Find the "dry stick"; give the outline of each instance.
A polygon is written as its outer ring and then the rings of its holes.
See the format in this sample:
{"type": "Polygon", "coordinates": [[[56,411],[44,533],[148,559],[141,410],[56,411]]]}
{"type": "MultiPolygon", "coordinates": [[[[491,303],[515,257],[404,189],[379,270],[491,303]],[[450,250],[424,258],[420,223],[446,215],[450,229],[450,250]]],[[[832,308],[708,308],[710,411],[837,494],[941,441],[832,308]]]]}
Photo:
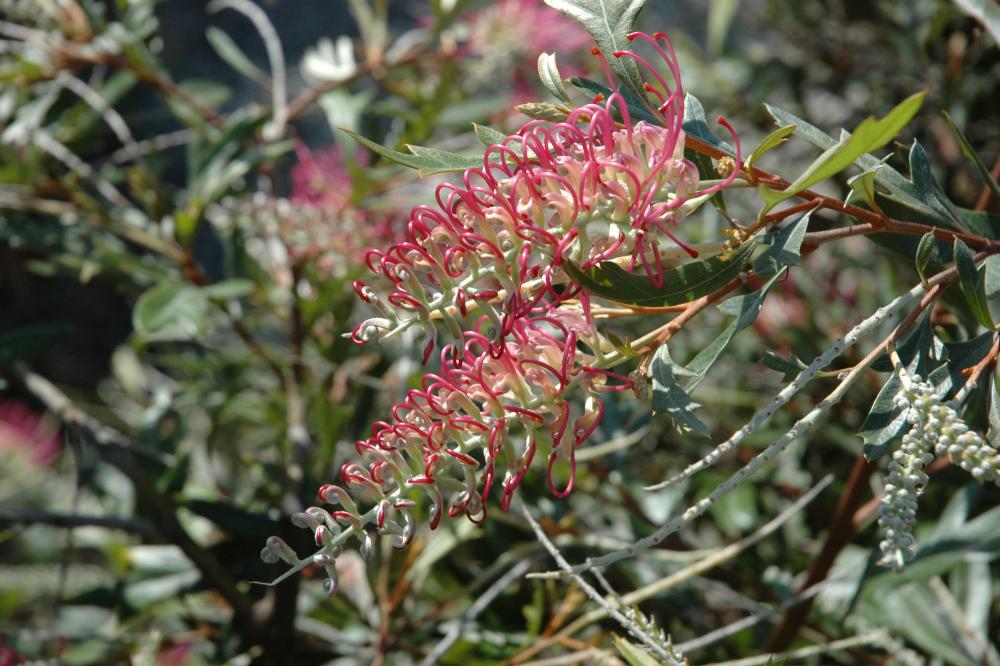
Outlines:
{"type": "MultiPolygon", "coordinates": [[[[878,345],[860,362],[850,370],[838,386],[812,410],[805,416],[798,420],[788,432],[751,459],[747,464],[718,486],[707,496],[687,509],[683,514],[661,526],[652,534],[632,544],[628,547],[597,558],[589,558],[586,562],[571,568],[572,574],[578,574],[594,568],[607,566],[659,544],[668,536],[678,531],[700,516],[721,497],[740,485],[758,470],[813,427],[824,414],[841,400],[853,384],[882,351],[886,344],[898,332],[898,328],[878,345]]],[[[891,304],[880,309],[845,336],[845,343],[854,344],[863,330],[873,328],[892,312],[922,293],[924,288],[923,284],[915,286],[910,292],[899,297],[891,304]]],[[[933,286],[953,279],[957,274],[957,269],[953,267],[933,277],[927,284],[933,286]]],[[[550,572],[550,577],[562,577],[567,574],[561,572],[550,572]]],[[[758,412],[755,419],[763,413],[758,412]]]]}
{"type": "MultiPolygon", "coordinates": [[[[678,571],[621,597],[621,603],[629,606],[638,604],[654,596],[675,588],[712,569],[729,561],[775,532],[819,495],[832,481],[834,476],[828,475],[778,515],[751,534],[734,543],[722,548],[678,571]]],[[[530,648],[517,655],[511,663],[517,663],[538,653],[564,638],[573,635],[585,627],[608,616],[602,607],[590,611],[568,625],[556,635],[540,641],[530,648]]]]}
{"type": "Polygon", "coordinates": [[[527,572],[534,560],[530,558],[525,558],[516,563],[513,567],[486,589],[459,619],[456,623],[428,654],[422,662],[420,666],[430,666],[436,663],[458,639],[467,624],[475,619],[498,596],[511,584],[527,572]]]}
{"type": "Polygon", "coordinates": [[[602,597],[600,593],[577,573],[573,572],[572,568],[552,542],[548,538],[544,531],[522,502],[522,512],[538,539],[562,569],[566,571],[589,597],[602,608],[626,630],[649,647],[653,652],[668,664],[679,664],[657,641],[646,633],[631,620],[614,608],[602,597]]]}
{"type": "Polygon", "coordinates": [[[24,364],[14,364],[14,373],[27,390],[38,399],[65,424],[73,426],[88,434],[106,456],[108,460],[130,479],[138,494],[150,507],[156,529],[170,542],[180,548],[209,584],[216,589],[229,604],[247,642],[254,642],[255,629],[250,602],[237,588],[232,577],[216,558],[193,540],[176,517],[176,508],[169,499],[157,492],[154,484],[132,453],[132,441],[123,434],[95,419],[78,408],[60,389],[43,377],[30,371],[24,364]]]}

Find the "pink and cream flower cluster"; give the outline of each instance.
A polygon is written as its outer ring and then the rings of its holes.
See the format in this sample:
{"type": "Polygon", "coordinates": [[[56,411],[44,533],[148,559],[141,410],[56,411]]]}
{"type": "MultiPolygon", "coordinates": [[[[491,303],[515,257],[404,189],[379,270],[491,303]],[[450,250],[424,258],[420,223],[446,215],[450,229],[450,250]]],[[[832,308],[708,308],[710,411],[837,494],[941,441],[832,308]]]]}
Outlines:
{"type": "Polygon", "coordinates": [[[365,261],[375,277],[371,284],[355,282],[355,292],[379,314],[359,324],[350,335],[357,344],[389,338],[415,326],[425,334],[424,363],[440,348],[440,370],[425,375],[420,388],[409,392],[356,448],[361,460],[342,467],[342,486],[323,486],[319,499],[341,506],[331,514],[319,509],[300,521],[316,530],[317,544],[334,552],[353,533],[365,545],[371,542],[365,526],[394,535],[393,544],[403,548],[414,535],[413,510],[421,494],[430,502],[430,526],[436,527],[444,513],[484,521],[490,492],[498,486],[501,506],[506,509],[535,457],[545,458],[549,488],[557,497],[569,494],[575,481],[575,450],[596,430],[604,411],[603,393],[631,388],[631,380],[608,371],[616,353],[594,326],[588,293],[569,279],[564,267],[569,260],[586,269],[607,260],[646,274],[654,284],[662,284],[661,246],[669,240],[694,254],[674,233],[686,202],[712,194],[737,176],[734,168],[723,180],[700,190],[697,168],[684,157],[684,93],[674,51],[665,36],[634,33],[628,38],[648,43],[667,65],[670,81],[642,56],[632,51],[617,52],[615,57],[631,59],[650,72],[657,85],[646,84],[659,123],[634,122],[623,96],[616,92],[571,111],[562,123],[531,122],[487,150],[482,167],[466,170],[461,185],[440,185],[435,205],[412,209],[405,238],[383,250],[369,250],[365,261]],[[362,512],[354,498],[365,498],[374,505],[362,512]]]}

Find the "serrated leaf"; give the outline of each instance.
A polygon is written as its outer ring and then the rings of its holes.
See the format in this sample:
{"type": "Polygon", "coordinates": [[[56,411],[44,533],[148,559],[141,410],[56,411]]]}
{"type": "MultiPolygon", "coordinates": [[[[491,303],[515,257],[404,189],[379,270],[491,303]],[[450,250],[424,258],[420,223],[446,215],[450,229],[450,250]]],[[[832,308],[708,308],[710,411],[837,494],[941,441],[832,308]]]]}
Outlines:
{"type": "Polygon", "coordinates": [[[994,325],[987,305],[985,285],[985,269],[977,270],[972,252],[962,240],[956,237],[954,243],[954,251],[955,261],[958,272],[960,288],[971,311],[979,322],[988,328],[993,329],[994,325]]]}
{"type": "Polygon", "coordinates": [[[269,82],[269,77],[259,68],[250,59],[226,32],[211,25],[206,31],[206,39],[219,57],[237,72],[257,82],[264,83],[269,82]]]}
{"type": "Polygon", "coordinates": [[[692,432],[704,437],[710,437],[710,432],[707,427],[694,413],[699,405],[679,383],[678,377],[693,376],[693,372],[675,363],[670,356],[667,345],[663,344],[657,350],[650,365],[650,376],[652,384],[652,406],[654,413],[666,413],[670,415],[676,427],[683,432],[692,432]]]}
{"type": "Polygon", "coordinates": [[[387,148],[348,129],[340,128],[341,131],[371,150],[391,161],[417,170],[420,177],[439,173],[454,172],[462,172],[469,168],[483,166],[483,155],[472,155],[458,154],[436,149],[412,145],[408,145],[409,153],[404,153],[387,148]]]}
{"type": "Polygon", "coordinates": [[[778,147],[786,142],[796,129],[796,125],[792,124],[781,127],[767,135],[753,151],[746,161],[746,166],[748,171],[760,157],[767,152],[778,147]]]}
{"type": "Polygon", "coordinates": [[[777,273],[786,266],[799,265],[801,261],[800,252],[801,245],[807,230],[809,221],[812,211],[810,210],[778,231],[769,233],[760,239],[761,244],[765,246],[765,250],[753,261],[753,271],[760,276],[769,276],[777,273]]]}
{"type": "Polygon", "coordinates": [[[570,98],[564,86],[563,81],[558,68],[555,53],[547,53],[543,52],[538,56],[537,65],[539,78],[543,86],[559,100],[565,103],[570,103],[570,98]]]}
{"type": "Polygon", "coordinates": [[[756,241],[750,240],[725,259],[718,255],[699,261],[693,261],[663,272],[663,287],[657,287],[647,276],[629,273],[612,262],[604,262],[583,272],[574,262],[565,262],[563,267],[569,277],[593,294],[614,302],[645,307],[660,307],[686,303],[708,294],[725,285],[742,271],[756,246],[756,241]]]}
{"type": "Polygon", "coordinates": [[[182,341],[194,339],[205,331],[208,321],[208,301],[201,289],[185,283],[168,282],[157,285],[140,296],[132,313],[133,326],[137,335],[144,341],[182,341]]]}
{"type": "Polygon", "coordinates": [[[793,354],[787,359],[779,355],[775,352],[768,350],[763,353],[762,361],[767,368],[783,373],[782,381],[787,383],[791,381],[803,370],[808,366],[803,361],[793,354]]]}
{"type": "Polygon", "coordinates": [[[502,144],[507,137],[507,135],[500,131],[487,126],[480,125],[476,123],[472,123],[473,127],[475,133],[481,142],[487,147],[502,144]]]}
{"type": "Polygon", "coordinates": [[[703,106],[697,98],[689,93],[685,93],[684,119],[682,127],[686,135],[693,137],[716,148],[732,156],[736,154],[732,146],[716,137],[708,124],[703,106]]]}
{"type": "Polygon", "coordinates": [[[613,55],[616,51],[628,50],[630,41],[626,37],[633,30],[637,17],[648,0],[545,0],[546,4],[580,23],[592,37],[605,56],[613,72],[630,89],[640,97],[644,95],[642,78],[636,65],[630,58],[618,58],[613,55]]]}
{"type": "Polygon", "coordinates": [[[927,92],[923,91],[910,96],[898,105],[880,120],[870,117],[857,126],[854,132],[844,137],[818,157],[799,177],[783,190],[778,191],[762,186],[758,191],[767,204],[764,209],[765,213],[780,202],[840,172],[852,164],[861,156],[871,151],[879,149],[893,139],[899,132],[914,116],[922,104],[927,92]]]}
{"type": "Polygon", "coordinates": [[[714,364],[725,348],[737,333],[752,324],[759,314],[768,293],[773,286],[782,277],[783,271],[779,271],[756,292],[731,298],[718,305],[720,312],[737,317],[709,344],[705,347],[687,364],[687,368],[695,374],[696,379],[687,385],[687,390],[692,390],[714,364]]]}
{"type": "MultiPolygon", "coordinates": [[[[624,97],[630,117],[633,122],[643,121],[658,125],[661,121],[644,105],[642,100],[625,87],[619,87],[618,92],[624,97]]],[[[569,78],[570,83],[577,88],[595,95],[599,95],[606,99],[611,95],[612,89],[605,85],[583,77],[574,76],[569,78]]],[[[618,120],[619,111],[617,105],[612,108],[612,112],[618,120]]]]}
{"type": "Polygon", "coordinates": [[[915,266],[922,283],[926,285],[927,281],[927,277],[925,272],[935,246],[935,236],[933,232],[929,232],[922,236],[917,247],[915,259],[915,266]]]}

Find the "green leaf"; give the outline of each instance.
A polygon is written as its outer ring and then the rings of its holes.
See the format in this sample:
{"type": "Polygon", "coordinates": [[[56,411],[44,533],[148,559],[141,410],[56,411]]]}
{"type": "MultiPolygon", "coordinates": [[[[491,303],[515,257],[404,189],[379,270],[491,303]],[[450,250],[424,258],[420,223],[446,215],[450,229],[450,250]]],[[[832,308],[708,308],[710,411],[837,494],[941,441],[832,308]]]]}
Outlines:
{"type": "Polygon", "coordinates": [[[1000,9],[994,0],[953,0],[965,13],[983,24],[992,36],[997,46],[1000,46],[1000,9]]]}
{"type": "Polygon", "coordinates": [[[132,314],[133,326],[137,335],[144,341],[181,341],[194,339],[206,330],[208,319],[208,299],[201,289],[185,283],[166,282],[156,286],[142,294],[138,300],[132,314]]]}
{"type": "MultiPolygon", "coordinates": [[[[978,169],[985,184],[991,189],[994,200],[1000,201],[1000,185],[993,177],[988,167],[984,164],[976,153],[972,148],[967,139],[947,112],[943,112],[943,115],[959,143],[962,153],[975,164],[978,169]]],[[[1000,10],[996,10],[999,15],[1000,10]]]]}
{"type": "Polygon", "coordinates": [[[990,406],[988,418],[988,430],[986,434],[986,439],[994,448],[998,448],[998,443],[1000,443],[1000,375],[994,370],[990,383],[990,406]]]}
{"type": "MultiPolygon", "coordinates": [[[[628,111],[633,122],[644,121],[654,124],[660,124],[661,120],[648,109],[642,99],[638,97],[626,87],[620,86],[617,91],[624,97],[628,111]]],[[[574,76],[569,78],[569,82],[575,87],[596,96],[600,95],[606,99],[612,94],[612,89],[605,85],[583,77],[574,76]]],[[[616,118],[620,120],[618,107],[614,106],[612,110],[616,118]]]]}
{"type": "Polygon", "coordinates": [[[782,381],[787,383],[791,381],[803,370],[808,366],[803,361],[793,354],[787,359],[773,351],[768,350],[763,353],[762,361],[765,366],[773,370],[783,373],[782,381]]]}
{"type": "Polygon", "coordinates": [[[753,261],[753,271],[760,276],[769,276],[777,273],[786,266],[799,265],[801,261],[800,252],[801,244],[805,236],[812,211],[810,210],[778,231],[767,234],[759,241],[767,248],[753,261]]]}
{"type": "Polygon", "coordinates": [[[886,166],[881,162],[848,179],[847,183],[850,188],[848,195],[844,202],[849,204],[856,199],[860,199],[870,207],[876,207],[876,190],[875,186],[876,180],[879,171],[886,166]]]}
{"type": "Polygon", "coordinates": [[[685,134],[700,140],[730,155],[735,157],[735,149],[727,143],[716,137],[708,124],[703,105],[693,94],[685,93],[685,101],[684,120],[682,126],[685,134]]]}
{"type": "Polygon", "coordinates": [[[915,261],[916,269],[920,277],[922,283],[926,285],[927,281],[927,277],[925,272],[935,246],[935,236],[933,232],[929,232],[922,236],[917,247],[915,261]]]}
{"type": "Polygon", "coordinates": [[[746,160],[746,166],[748,170],[752,167],[755,162],[765,153],[784,144],[787,140],[795,131],[797,126],[793,124],[778,128],[765,137],[757,147],[746,160]]]}
{"type": "MultiPolygon", "coordinates": [[[[546,4],[580,23],[589,33],[605,56],[613,72],[636,94],[643,98],[643,80],[635,63],[629,58],[618,58],[613,55],[615,51],[629,50],[628,34],[633,31],[636,20],[647,0],[545,0],[546,4]]],[[[524,28],[531,30],[530,26],[524,28]]]]}
{"type": "MultiPolygon", "coordinates": [[[[877,460],[889,450],[893,441],[901,435],[907,424],[904,410],[895,404],[895,398],[903,390],[898,373],[892,371],[892,365],[887,355],[882,355],[872,363],[872,369],[881,372],[893,372],[878,394],[858,433],[864,442],[863,455],[869,460],[877,460]]],[[[940,356],[935,347],[935,337],[930,321],[930,313],[926,312],[915,327],[896,349],[901,361],[910,373],[925,376],[932,361],[939,360],[940,356]]]]}
{"type": "Polygon", "coordinates": [[[227,300],[245,297],[253,292],[254,288],[254,284],[250,279],[235,278],[222,281],[202,287],[203,294],[210,299],[221,300],[227,300]]]}
{"type": "Polygon", "coordinates": [[[640,647],[616,635],[612,635],[615,647],[630,666],[657,666],[660,662],[640,647]]]}
{"type": "Polygon", "coordinates": [[[694,413],[699,405],[679,383],[678,377],[694,377],[695,373],[675,363],[669,354],[668,345],[662,344],[657,350],[650,365],[650,376],[652,383],[652,406],[654,413],[666,413],[670,415],[676,427],[683,432],[692,432],[704,437],[710,437],[710,431],[694,413]]]}
{"type": "Polygon", "coordinates": [[[6,332],[0,333],[0,366],[30,357],[47,349],[67,337],[71,328],[65,324],[56,323],[54,324],[43,324],[19,328],[6,332]]]}
{"type": "Polygon", "coordinates": [[[756,241],[749,240],[733,253],[726,257],[717,255],[704,260],[690,262],[663,272],[663,286],[657,288],[647,276],[629,273],[612,262],[604,262],[583,272],[574,262],[565,262],[563,266],[569,277],[593,294],[614,302],[645,307],[660,307],[686,303],[708,294],[725,285],[744,269],[756,246],[756,241]]]}
{"type": "Polygon", "coordinates": [[[738,12],[741,0],[711,0],[708,10],[707,35],[708,48],[711,55],[718,56],[723,52],[725,41],[733,20],[738,12]]]}
{"type": "Polygon", "coordinates": [[[417,170],[420,176],[449,172],[461,172],[473,167],[482,166],[483,162],[483,155],[467,155],[453,153],[437,149],[412,145],[408,145],[409,154],[389,149],[354,132],[340,127],[341,131],[378,154],[391,161],[417,170]]]}
{"type": "Polygon", "coordinates": [[[852,134],[846,135],[817,158],[799,177],[783,190],[777,191],[762,186],[759,191],[761,196],[767,203],[764,212],[781,202],[819,182],[840,172],[852,164],[864,154],[882,147],[894,138],[899,132],[914,116],[922,104],[927,92],[923,91],[911,96],[899,104],[881,120],[870,117],[861,122],[852,134]]]}
{"type": "Polygon", "coordinates": [[[539,77],[543,86],[559,100],[566,103],[570,103],[570,98],[564,86],[562,78],[559,72],[556,60],[556,54],[543,52],[538,58],[537,64],[539,77]]]}
{"type": "Polygon", "coordinates": [[[236,71],[249,78],[260,83],[265,83],[269,81],[269,77],[251,61],[230,36],[224,31],[211,25],[206,31],[206,38],[219,57],[236,71]]]}
{"type": "Polygon", "coordinates": [[[475,133],[481,142],[487,147],[502,144],[507,137],[507,135],[500,131],[489,127],[473,123],[473,128],[475,133]]]}
{"type": "Polygon", "coordinates": [[[987,305],[985,283],[986,273],[985,268],[977,270],[972,252],[962,240],[956,237],[954,243],[954,254],[961,290],[969,307],[978,321],[989,329],[993,329],[994,325],[987,305]]]}
{"type": "Polygon", "coordinates": [[[687,385],[687,390],[692,390],[695,386],[714,364],[725,348],[737,333],[750,325],[758,316],[768,293],[782,276],[784,271],[782,270],[776,274],[756,292],[731,298],[719,305],[719,310],[726,314],[737,317],[709,345],[704,348],[687,364],[687,368],[696,375],[696,379],[687,385]]]}

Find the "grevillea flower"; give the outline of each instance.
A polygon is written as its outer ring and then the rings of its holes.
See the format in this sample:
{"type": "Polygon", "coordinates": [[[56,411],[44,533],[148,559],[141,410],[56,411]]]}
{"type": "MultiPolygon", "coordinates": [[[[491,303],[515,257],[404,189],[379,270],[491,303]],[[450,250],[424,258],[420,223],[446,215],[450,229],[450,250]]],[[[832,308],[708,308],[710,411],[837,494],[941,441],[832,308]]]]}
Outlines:
{"type": "Polygon", "coordinates": [[[21,403],[11,401],[0,403],[0,449],[8,449],[17,451],[23,454],[35,465],[41,467],[49,465],[59,453],[61,448],[60,440],[58,436],[58,427],[52,422],[21,403]]]}
{"type": "MultiPolygon", "coordinates": [[[[401,549],[413,538],[415,499],[424,494],[429,502],[431,527],[436,527],[445,512],[480,522],[486,518],[489,493],[498,486],[501,507],[507,507],[535,457],[546,457],[548,486],[556,496],[566,496],[575,484],[575,451],[597,428],[604,411],[602,393],[632,388],[632,381],[607,370],[614,349],[594,327],[587,293],[568,279],[564,267],[569,260],[586,269],[604,261],[615,261],[662,284],[661,244],[669,240],[697,255],[674,234],[687,201],[704,199],[736,178],[738,168],[730,169],[723,180],[699,190],[697,167],[684,158],[684,94],[674,53],[665,35],[631,34],[650,44],[666,63],[672,84],[641,56],[629,51],[614,54],[632,59],[649,70],[657,83],[646,88],[657,100],[658,123],[634,122],[621,93],[580,106],[559,123],[532,122],[487,150],[482,167],[466,170],[461,185],[439,185],[436,206],[418,206],[411,211],[405,240],[366,254],[367,267],[377,276],[371,285],[355,281],[355,292],[381,315],[358,324],[350,336],[358,344],[388,338],[414,326],[426,333],[425,363],[440,346],[440,371],[430,374],[391,411],[391,418],[373,425],[371,437],[355,444],[361,460],[343,465],[343,486],[327,485],[318,492],[321,500],[341,507],[331,513],[316,507],[295,516],[295,523],[313,530],[320,550],[312,559],[330,570],[343,542],[352,536],[360,540],[362,555],[372,552],[371,524],[401,549]],[[357,498],[375,506],[360,510],[357,498]]],[[[262,553],[268,560],[302,564],[292,550],[274,537],[262,553]]],[[[337,587],[333,572],[327,589],[337,587]]]]}

